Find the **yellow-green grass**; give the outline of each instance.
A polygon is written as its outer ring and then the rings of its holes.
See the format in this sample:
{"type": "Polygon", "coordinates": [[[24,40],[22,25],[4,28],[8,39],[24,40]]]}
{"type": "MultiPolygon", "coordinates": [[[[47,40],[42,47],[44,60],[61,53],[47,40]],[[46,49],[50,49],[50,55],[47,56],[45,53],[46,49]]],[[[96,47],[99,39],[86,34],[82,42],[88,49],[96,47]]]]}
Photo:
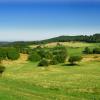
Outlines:
{"type": "Polygon", "coordinates": [[[9,64],[10,65],[5,64],[6,68],[6,70],[2,77],[0,79],[0,100],[100,100],[100,62],[98,61],[89,61],[87,62],[80,62],[79,65],[73,66],[66,65],[68,64],[68,63],[51,66],[50,66],[47,68],[42,68],[37,66],[37,63],[27,62],[23,64],[21,63],[15,64],[17,63],[9,64]]]}
{"type": "Polygon", "coordinates": [[[3,65],[6,66],[6,70],[3,75],[4,76],[0,77],[0,100],[100,100],[100,55],[82,55],[82,50],[83,52],[84,47],[88,46],[90,47],[95,47],[99,45],[100,44],[87,44],[86,42],[86,45],[78,47],[79,46],[73,46],[76,44],[73,44],[69,46],[67,46],[68,56],[75,55],[80,55],[84,56],[84,59],[78,64],[80,65],[70,66],[69,66],[67,61],[65,64],[53,65],[46,68],[42,68],[37,66],[38,62],[36,63],[34,63],[26,61],[28,56],[26,55],[22,55],[21,53],[21,57],[19,60],[15,61],[3,61],[3,65]]]}
{"type": "MultiPolygon", "coordinates": [[[[51,42],[53,43],[41,44],[42,47],[46,47],[50,48],[54,47],[59,43],[62,45],[66,46],[67,47],[89,47],[96,46],[100,45],[99,43],[91,43],[79,42],[51,42]]],[[[39,45],[30,45],[31,48],[34,48],[38,46],[39,45]]]]}
{"type": "Polygon", "coordinates": [[[52,43],[49,43],[44,46],[53,47],[57,45],[57,43],[61,43],[59,44],[69,47],[84,47],[92,45],[89,43],[77,42],[56,42],[52,43]]]}

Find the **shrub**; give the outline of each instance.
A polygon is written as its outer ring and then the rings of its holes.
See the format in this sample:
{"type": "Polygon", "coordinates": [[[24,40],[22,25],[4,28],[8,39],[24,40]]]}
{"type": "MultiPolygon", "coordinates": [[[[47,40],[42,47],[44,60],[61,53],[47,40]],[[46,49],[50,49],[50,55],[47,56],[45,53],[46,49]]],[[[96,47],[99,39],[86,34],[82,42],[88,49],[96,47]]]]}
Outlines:
{"type": "Polygon", "coordinates": [[[7,55],[6,50],[7,49],[0,48],[0,58],[1,60],[6,59],[7,56],[5,55],[7,55]]]}
{"type": "Polygon", "coordinates": [[[53,49],[53,53],[57,62],[60,63],[64,63],[66,61],[67,55],[67,51],[65,47],[63,46],[58,46],[53,49]]]}
{"type": "Polygon", "coordinates": [[[35,62],[40,60],[41,58],[37,52],[31,52],[29,55],[28,60],[35,62]]]}
{"type": "Polygon", "coordinates": [[[80,56],[72,56],[67,60],[71,63],[70,64],[74,65],[76,61],[77,62],[78,62],[82,60],[82,57],[80,56]]]}
{"type": "Polygon", "coordinates": [[[43,66],[48,67],[49,65],[49,61],[45,59],[43,59],[39,62],[38,66],[43,66]]]}
{"type": "Polygon", "coordinates": [[[94,48],[93,51],[94,54],[100,54],[100,48],[94,48]]]}
{"type": "Polygon", "coordinates": [[[50,62],[51,65],[55,65],[59,63],[60,62],[58,62],[56,57],[53,57],[53,58],[50,62]]]}
{"type": "Polygon", "coordinates": [[[7,51],[7,55],[8,59],[15,60],[17,60],[20,56],[19,52],[14,48],[9,48],[7,51]]]}
{"type": "Polygon", "coordinates": [[[41,49],[37,51],[41,58],[44,59],[42,58],[51,59],[53,58],[53,56],[52,52],[48,51],[50,50],[46,50],[42,48],[43,49],[41,49]]]}
{"type": "Polygon", "coordinates": [[[1,74],[5,71],[5,67],[1,65],[0,66],[0,74],[1,74]]]}
{"type": "Polygon", "coordinates": [[[57,61],[57,62],[62,63],[64,63],[65,62],[67,57],[67,53],[65,51],[61,50],[60,51],[56,53],[55,58],[57,61]]]}
{"type": "Polygon", "coordinates": [[[85,47],[84,51],[82,52],[85,54],[92,54],[93,52],[89,47],[85,47]]]}
{"type": "Polygon", "coordinates": [[[30,51],[32,51],[28,48],[20,48],[19,52],[25,54],[29,54],[30,51]]]}
{"type": "Polygon", "coordinates": [[[37,51],[41,58],[45,58],[45,50],[43,49],[41,49],[37,51]]]}
{"type": "Polygon", "coordinates": [[[52,52],[48,51],[45,51],[45,58],[48,59],[52,59],[53,57],[53,56],[52,52]]]}

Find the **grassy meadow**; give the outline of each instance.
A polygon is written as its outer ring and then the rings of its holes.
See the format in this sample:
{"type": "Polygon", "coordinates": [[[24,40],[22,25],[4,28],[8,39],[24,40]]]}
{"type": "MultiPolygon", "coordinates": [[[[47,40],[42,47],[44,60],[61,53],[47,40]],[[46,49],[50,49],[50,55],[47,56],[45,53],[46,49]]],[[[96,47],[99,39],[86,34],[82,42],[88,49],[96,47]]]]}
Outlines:
{"type": "MultiPolygon", "coordinates": [[[[91,48],[99,45],[100,44],[90,43],[83,43],[75,42],[77,43],[69,42],[71,43],[66,42],[65,43],[61,43],[66,46],[68,53],[69,57],[71,55],[81,55],[83,56],[83,60],[77,65],[73,66],[69,66],[67,60],[65,63],[56,65],[49,65],[51,66],[45,68],[43,67],[39,67],[37,66],[38,62],[35,62],[35,63],[27,61],[27,55],[25,54],[21,54],[21,56],[19,60],[13,61],[4,61],[2,62],[5,67],[6,65],[6,70],[0,78],[0,100],[100,100],[100,55],[98,54],[92,54],[86,55],[82,54],[84,47],[91,47],[91,48]]],[[[50,44],[42,45],[49,48],[53,47],[57,44],[55,43],[48,43],[50,44]]],[[[33,45],[29,46],[32,48],[35,46],[33,45]]]]}

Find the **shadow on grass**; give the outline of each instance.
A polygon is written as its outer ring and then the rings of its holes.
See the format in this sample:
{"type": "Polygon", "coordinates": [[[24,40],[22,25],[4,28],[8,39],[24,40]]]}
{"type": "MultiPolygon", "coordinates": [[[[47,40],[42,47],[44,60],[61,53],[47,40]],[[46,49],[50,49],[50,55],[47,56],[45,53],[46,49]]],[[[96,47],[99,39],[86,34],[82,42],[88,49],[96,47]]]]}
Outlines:
{"type": "Polygon", "coordinates": [[[81,66],[78,64],[64,64],[61,66],[81,66]]]}

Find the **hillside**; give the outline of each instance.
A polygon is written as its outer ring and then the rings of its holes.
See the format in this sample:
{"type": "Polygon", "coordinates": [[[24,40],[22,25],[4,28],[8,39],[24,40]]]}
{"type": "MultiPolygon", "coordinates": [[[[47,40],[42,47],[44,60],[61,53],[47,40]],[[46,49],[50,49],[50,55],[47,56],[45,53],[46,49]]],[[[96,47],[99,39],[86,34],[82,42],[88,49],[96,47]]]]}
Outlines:
{"type": "Polygon", "coordinates": [[[9,46],[7,47],[12,46],[25,47],[26,45],[26,47],[33,44],[36,45],[44,44],[54,42],[75,42],[73,41],[77,42],[75,41],[80,42],[94,43],[100,43],[100,34],[99,33],[97,34],[92,35],[88,36],[86,35],[72,36],[61,36],[48,39],[35,41],[22,41],[8,42],[0,42],[0,46],[9,46]]]}
{"type": "Polygon", "coordinates": [[[86,35],[72,36],[61,36],[49,39],[41,41],[42,42],[48,42],[46,43],[51,42],[65,42],[74,41],[85,42],[89,42],[89,43],[93,42],[91,43],[96,42],[100,42],[100,34],[95,34],[93,35],[88,36],[86,35]]]}
{"type": "MultiPolygon", "coordinates": [[[[99,100],[100,98],[100,76],[99,78],[100,66],[99,68],[100,63],[99,60],[95,60],[95,59],[93,55],[85,56],[85,57],[81,63],[80,61],[80,65],[77,65],[73,67],[69,66],[66,64],[53,65],[46,68],[37,67],[37,63],[28,62],[28,61],[23,62],[25,59],[23,61],[23,56],[27,57],[25,56],[27,55],[20,55],[22,56],[18,61],[18,62],[9,63],[4,63],[5,67],[6,65],[6,70],[2,77],[0,79],[0,100],[99,100]],[[22,58],[22,62],[21,61],[22,58]]],[[[99,54],[98,57],[100,57],[99,54]]]]}

